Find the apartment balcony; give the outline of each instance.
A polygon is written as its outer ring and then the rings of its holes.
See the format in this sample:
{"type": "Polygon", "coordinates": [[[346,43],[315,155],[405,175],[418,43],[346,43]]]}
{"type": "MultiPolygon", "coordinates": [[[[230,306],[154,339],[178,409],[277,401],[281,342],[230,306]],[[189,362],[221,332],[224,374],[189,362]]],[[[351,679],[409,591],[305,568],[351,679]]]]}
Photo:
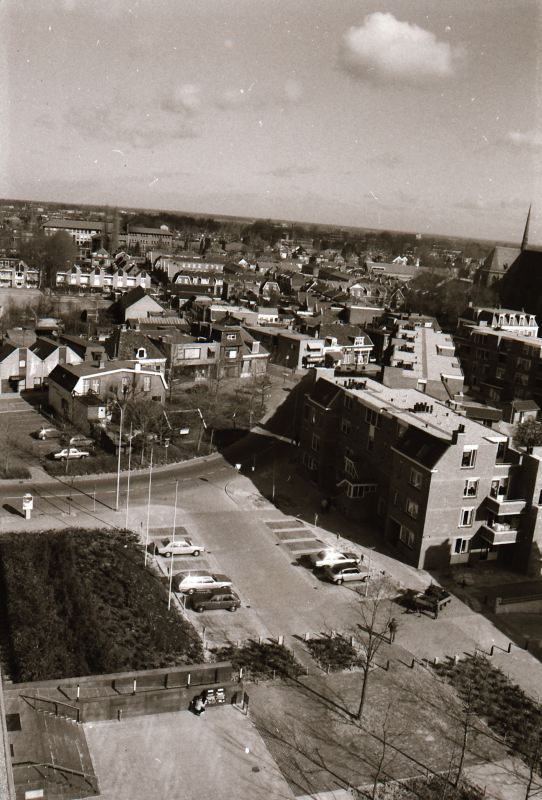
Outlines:
{"type": "Polygon", "coordinates": [[[513,500],[508,500],[498,497],[487,496],[485,499],[485,504],[489,511],[496,516],[509,515],[513,515],[518,514],[524,511],[527,505],[527,501],[519,499],[513,500]]]}
{"type": "Polygon", "coordinates": [[[498,545],[511,544],[516,542],[518,533],[518,529],[503,523],[494,523],[492,524],[483,524],[480,530],[482,538],[492,545],[498,545]]]}

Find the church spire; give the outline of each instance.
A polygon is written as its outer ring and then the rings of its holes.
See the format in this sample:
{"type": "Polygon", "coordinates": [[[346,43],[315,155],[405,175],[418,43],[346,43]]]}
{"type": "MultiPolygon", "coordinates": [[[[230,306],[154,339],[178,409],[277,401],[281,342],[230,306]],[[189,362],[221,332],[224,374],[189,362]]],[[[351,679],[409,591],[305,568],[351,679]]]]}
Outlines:
{"type": "Polygon", "coordinates": [[[531,204],[529,208],[525,229],[521,246],[521,250],[522,252],[527,249],[528,245],[528,237],[530,220],[531,212],[531,204]]]}

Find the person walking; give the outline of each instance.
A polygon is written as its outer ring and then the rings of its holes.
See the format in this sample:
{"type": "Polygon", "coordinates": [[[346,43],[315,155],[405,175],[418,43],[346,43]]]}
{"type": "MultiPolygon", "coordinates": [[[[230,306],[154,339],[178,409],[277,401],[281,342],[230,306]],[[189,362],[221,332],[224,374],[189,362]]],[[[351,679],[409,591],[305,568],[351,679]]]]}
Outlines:
{"type": "Polygon", "coordinates": [[[398,628],[398,624],[395,618],[392,618],[389,623],[388,625],[389,633],[389,640],[390,644],[394,642],[398,628]]]}

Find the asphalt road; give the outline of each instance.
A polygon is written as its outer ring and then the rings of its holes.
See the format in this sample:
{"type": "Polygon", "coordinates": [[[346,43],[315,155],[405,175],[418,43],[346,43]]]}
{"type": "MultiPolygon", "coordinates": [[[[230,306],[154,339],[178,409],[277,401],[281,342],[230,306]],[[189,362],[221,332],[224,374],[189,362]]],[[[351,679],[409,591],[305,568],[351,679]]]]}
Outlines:
{"type": "MultiPolygon", "coordinates": [[[[175,486],[178,480],[177,525],[182,526],[212,554],[220,571],[230,576],[246,604],[256,613],[264,629],[274,636],[323,631],[327,629],[347,630],[356,623],[359,597],[352,587],[331,585],[315,576],[311,570],[299,565],[287,544],[276,535],[267,523],[288,518],[261,498],[247,478],[241,475],[218,454],[186,464],[157,469],[152,476],[150,508],[148,503],[149,471],[131,474],[128,527],[139,532],[144,543],[149,523],[149,538],[173,525],[175,486]]],[[[120,511],[114,512],[116,497],[116,476],[108,476],[25,483],[21,485],[13,483],[2,486],[3,528],[10,529],[5,507],[20,508],[22,493],[30,491],[34,497],[33,517],[30,523],[11,513],[12,526],[19,530],[104,524],[125,527],[127,476],[121,476],[120,511]]],[[[227,612],[214,612],[213,616],[220,615],[226,624],[236,616],[227,612]]]]}

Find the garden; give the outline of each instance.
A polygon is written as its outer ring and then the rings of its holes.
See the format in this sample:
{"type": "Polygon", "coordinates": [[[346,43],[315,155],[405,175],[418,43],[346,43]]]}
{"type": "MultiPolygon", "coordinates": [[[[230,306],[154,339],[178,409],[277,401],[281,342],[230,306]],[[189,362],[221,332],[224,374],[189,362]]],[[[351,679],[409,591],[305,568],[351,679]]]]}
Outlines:
{"type": "Polygon", "coordinates": [[[124,531],[72,529],[34,533],[4,534],[0,540],[0,613],[4,621],[1,649],[4,675],[15,683],[168,667],[180,664],[199,663],[204,660],[201,644],[193,629],[174,608],[168,611],[168,592],[161,576],[145,563],[144,553],[135,535],[124,531]]]}

